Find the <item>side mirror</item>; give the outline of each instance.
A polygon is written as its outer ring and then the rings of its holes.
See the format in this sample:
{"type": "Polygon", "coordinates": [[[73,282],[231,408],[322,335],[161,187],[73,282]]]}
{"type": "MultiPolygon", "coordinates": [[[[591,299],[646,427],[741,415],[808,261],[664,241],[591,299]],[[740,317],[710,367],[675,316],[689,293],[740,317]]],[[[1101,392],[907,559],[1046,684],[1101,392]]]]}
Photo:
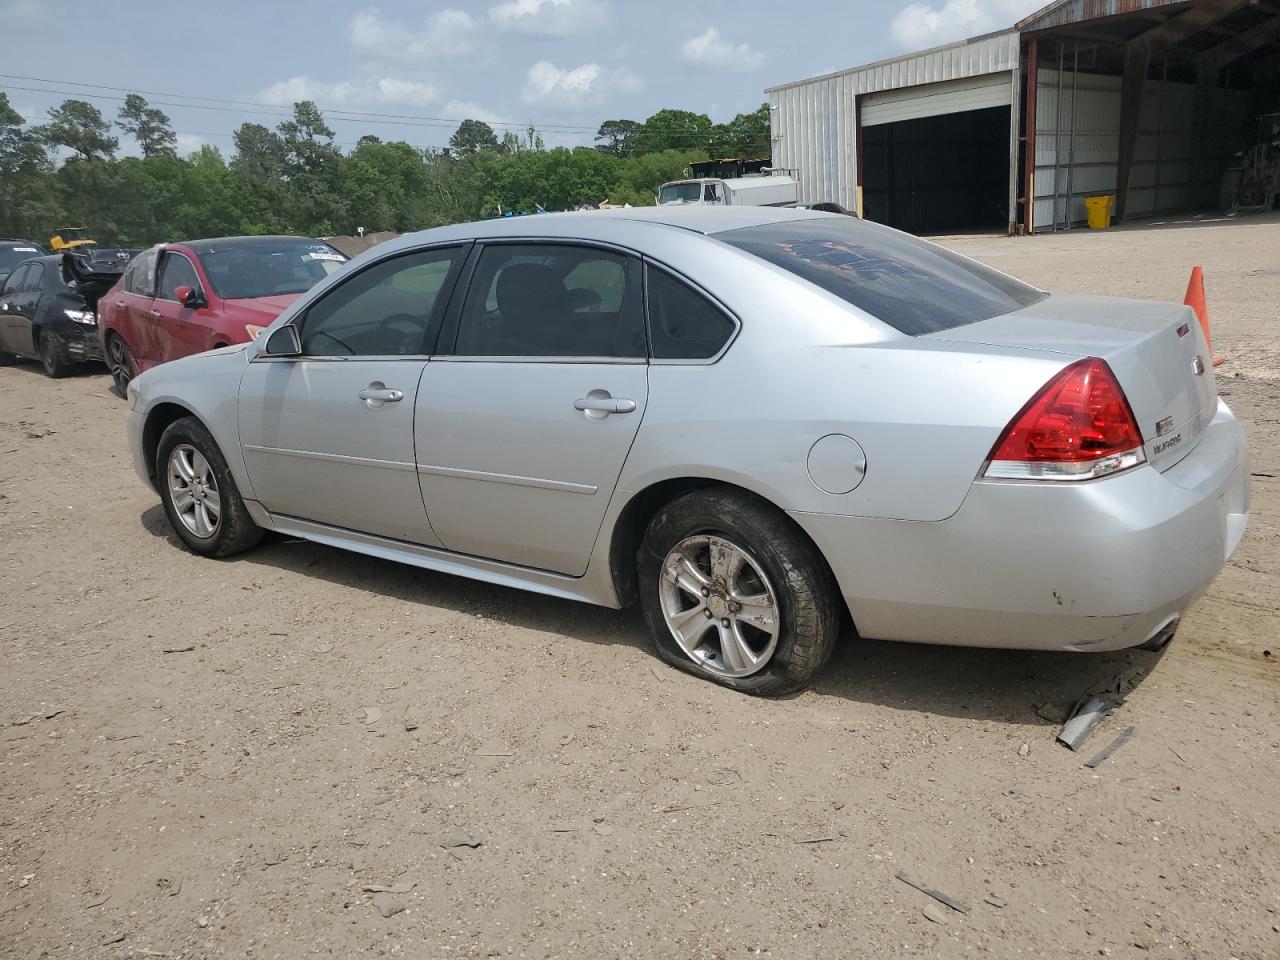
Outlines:
{"type": "Polygon", "coordinates": [[[258,340],[258,355],[264,357],[292,357],[301,355],[302,351],[298,329],[290,323],[276,329],[267,338],[258,340]]]}
{"type": "Polygon", "coordinates": [[[206,302],[199,290],[188,286],[182,285],[175,288],[175,293],[178,300],[184,307],[193,308],[206,305],[206,302]]]}

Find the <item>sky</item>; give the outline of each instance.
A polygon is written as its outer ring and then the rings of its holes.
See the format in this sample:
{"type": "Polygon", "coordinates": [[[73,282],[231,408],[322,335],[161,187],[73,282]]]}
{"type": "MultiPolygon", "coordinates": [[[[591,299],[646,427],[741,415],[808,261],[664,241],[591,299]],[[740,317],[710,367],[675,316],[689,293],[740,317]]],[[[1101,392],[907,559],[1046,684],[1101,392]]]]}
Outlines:
{"type": "MultiPolygon", "coordinates": [[[[769,0],[386,0],[371,4],[289,0],[131,0],[126,4],[84,4],[77,0],[0,0],[0,32],[7,36],[0,68],[0,88],[29,123],[43,122],[47,110],[70,96],[88,100],[113,119],[126,92],[140,92],[170,116],[184,155],[208,143],[231,155],[233,130],[246,120],[275,126],[297,99],[312,99],[325,111],[339,143],[350,148],[364,133],[423,146],[443,146],[462,118],[484,119],[500,131],[536,126],[549,146],[590,144],[603,119],[643,119],[666,106],[708,114],[717,123],[760,106],[765,88],[1008,27],[1048,0],[807,0],[801,5],[769,0]]],[[[137,149],[123,136],[122,154],[137,149]]]]}

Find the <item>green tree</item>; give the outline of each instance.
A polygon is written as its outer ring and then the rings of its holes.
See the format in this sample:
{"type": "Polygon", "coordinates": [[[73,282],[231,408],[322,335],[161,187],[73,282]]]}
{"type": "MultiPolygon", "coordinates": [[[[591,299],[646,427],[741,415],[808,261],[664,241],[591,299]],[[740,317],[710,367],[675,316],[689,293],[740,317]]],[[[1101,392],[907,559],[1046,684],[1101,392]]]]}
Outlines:
{"type": "Polygon", "coordinates": [[[683,110],[663,109],[646,119],[634,139],[637,153],[654,153],[670,149],[683,150],[703,150],[707,148],[713,124],[708,116],[683,110]]]}
{"type": "Polygon", "coordinates": [[[643,124],[633,120],[619,119],[604,121],[600,126],[595,137],[597,142],[596,150],[619,157],[631,156],[635,151],[637,141],[643,129],[643,124]]]}
{"type": "Polygon", "coordinates": [[[143,97],[137,94],[129,94],[118,113],[117,126],[136,139],[144,157],[163,156],[176,156],[176,135],[171,128],[169,117],[159,109],[151,107],[143,97]]]}
{"type": "Polygon", "coordinates": [[[471,119],[464,119],[450,139],[449,148],[456,156],[464,158],[482,152],[497,152],[500,148],[500,143],[492,128],[482,121],[471,119]]]}
{"type": "Polygon", "coordinates": [[[231,170],[253,181],[263,182],[280,180],[284,176],[285,147],[284,142],[278,134],[262,125],[254,123],[244,123],[232,134],[236,152],[231,164],[231,170]]]}
{"type": "Polygon", "coordinates": [[[118,140],[110,135],[110,124],[96,107],[83,100],[69,99],[50,112],[48,123],[38,128],[35,132],[48,146],[65,147],[73,151],[78,159],[112,159],[119,144],[118,140]]]}
{"type": "Polygon", "coordinates": [[[711,130],[708,145],[709,152],[716,157],[732,157],[748,159],[759,159],[771,157],[770,107],[766,102],[752,112],[738,115],[726,124],[716,125],[711,130]]]}
{"type": "Polygon", "coordinates": [[[59,217],[50,177],[52,166],[47,152],[40,139],[25,129],[25,120],[11,105],[6,94],[0,91],[0,236],[42,236],[47,221],[59,217]]]}

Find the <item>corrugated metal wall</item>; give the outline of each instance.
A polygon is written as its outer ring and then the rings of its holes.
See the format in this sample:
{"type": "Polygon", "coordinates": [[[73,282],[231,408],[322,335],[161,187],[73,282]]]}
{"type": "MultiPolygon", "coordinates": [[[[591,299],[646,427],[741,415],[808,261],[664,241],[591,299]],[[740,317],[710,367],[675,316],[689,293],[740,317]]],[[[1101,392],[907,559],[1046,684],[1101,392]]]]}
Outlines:
{"type": "Polygon", "coordinates": [[[858,95],[1010,71],[1017,67],[1019,55],[1018,34],[1010,31],[769,89],[773,165],[798,171],[801,202],[836,201],[853,210],[856,204],[855,99],[858,95]]]}
{"type": "MultiPolygon", "coordinates": [[[[1094,74],[1042,68],[1039,73],[1036,146],[1035,227],[1038,232],[1085,223],[1085,196],[1116,193],[1120,138],[1121,78],[1094,74]]],[[[1232,133],[1247,115],[1248,105],[1239,94],[1211,88],[1205,111],[1206,131],[1195,137],[1195,85],[1148,79],[1143,89],[1126,216],[1141,217],[1180,211],[1214,201],[1225,157],[1234,149],[1232,133]]]]}

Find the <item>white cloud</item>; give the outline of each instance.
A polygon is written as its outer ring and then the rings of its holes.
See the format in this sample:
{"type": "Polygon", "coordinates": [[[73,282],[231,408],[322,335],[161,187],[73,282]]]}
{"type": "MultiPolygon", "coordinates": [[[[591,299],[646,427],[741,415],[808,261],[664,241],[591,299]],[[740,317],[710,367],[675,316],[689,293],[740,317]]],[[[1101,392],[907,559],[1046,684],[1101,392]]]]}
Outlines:
{"type": "Polygon", "coordinates": [[[297,76],[276,83],[258,92],[253,99],[266,104],[288,106],[302,100],[312,100],[322,107],[339,107],[351,105],[422,105],[439,100],[440,91],[433,85],[393,78],[383,78],[358,84],[351,81],[326,82],[313,80],[304,76],[297,76]]]}
{"type": "Polygon", "coordinates": [[[573,109],[579,109],[600,102],[609,92],[634,93],[643,87],[643,80],[626,68],[608,69],[595,62],[572,68],[562,68],[546,60],[534,64],[528,71],[522,97],[526,103],[573,109]]]}
{"type": "Polygon", "coordinates": [[[176,133],[175,151],[179,157],[187,157],[192,154],[199,152],[206,143],[206,139],[203,135],[187,133],[176,133]]]}
{"type": "Polygon", "coordinates": [[[604,24],[607,20],[608,4],[602,0],[507,0],[489,9],[489,18],[501,28],[532,34],[563,36],[583,33],[604,24]]]}
{"type": "Polygon", "coordinates": [[[377,9],[371,8],[357,13],[348,24],[348,39],[355,53],[371,58],[384,59],[388,58],[416,60],[462,56],[471,52],[475,44],[476,22],[466,11],[448,7],[428,16],[415,28],[383,17],[377,9]]]}
{"type": "Polygon", "coordinates": [[[508,122],[505,116],[473,102],[457,100],[451,100],[443,107],[443,113],[445,117],[456,119],[460,122],[465,119],[472,119],[491,124],[508,122]]]}
{"type": "Polygon", "coordinates": [[[1044,0],[946,0],[936,6],[918,2],[911,3],[899,12],[891,23],[890,30],[895,40],[903,49],[919,49],[942,44],[993,31],[1010,27],[1018,20],[1042,6],[1044,0]]]}
{"type": "Polygon", "coordinates": [[[686,60],[711,66],[739,70],[749,70],[759,66],[764,56],[745,42],[737,44],[724,40],[716,28],[710,26],[705,32],[686,41],[681,48],[681,55],[686,60]]]}

